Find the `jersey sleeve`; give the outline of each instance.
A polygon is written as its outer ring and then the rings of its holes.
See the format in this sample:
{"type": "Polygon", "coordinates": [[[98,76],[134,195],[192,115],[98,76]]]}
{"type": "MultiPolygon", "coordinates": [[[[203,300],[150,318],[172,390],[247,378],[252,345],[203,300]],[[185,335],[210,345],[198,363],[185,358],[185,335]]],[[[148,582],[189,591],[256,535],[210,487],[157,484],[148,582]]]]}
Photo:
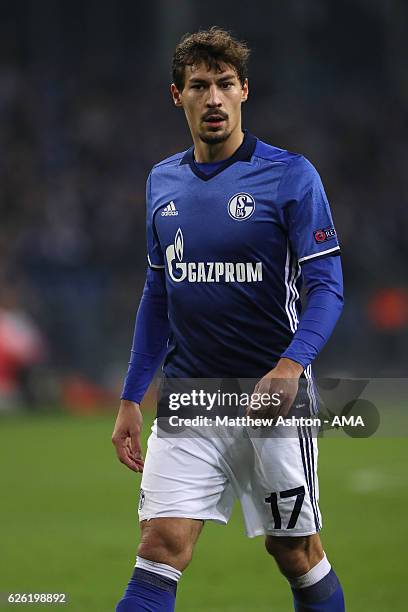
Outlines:
{"type": "Polygon", "coordinates": [[[302,268],[302,274],[307,294],[307,301],[306,306],[301,315],[299,324],[289,346],[281,356],[289,358],[301,364],[304,369],[315,359],[331,335],[339,318],[344,304],[343,291],[343,280],[341,262],[339,257],[332,257],[328,258],[316,258],[309,261],[307,265],[302,268]]]}
{"type": "Polygon", "coordinates": [[[165,285],[164,270],[153,270],[148,268],[143,292],[137,313],[130,360],[121,398],[138,403],[143,399],[145,393],[166,353],[167,347],[167,339],[169,335],[169,324],[167,310],[167,297],[165,285]]]}
{"type": "Polygon", "coordinates": [[[147,257],[149,266],[154,269],[164,269],[164,259],[154,223],[154,203],[152,197],[152,173],[150,173],[146,185],[146,225],[147,247],[147,257]]]}
{"type": "Polygon", "coordinates": [[[285,223],[291,247],[296,256],[299,263],[303,263],[320,257],[340,254],[340,249],[328,200],[318,173],[312,164],[302,156],[297,156],[291,163],[281,181],[280,192],[284,208],[285,223]]]}

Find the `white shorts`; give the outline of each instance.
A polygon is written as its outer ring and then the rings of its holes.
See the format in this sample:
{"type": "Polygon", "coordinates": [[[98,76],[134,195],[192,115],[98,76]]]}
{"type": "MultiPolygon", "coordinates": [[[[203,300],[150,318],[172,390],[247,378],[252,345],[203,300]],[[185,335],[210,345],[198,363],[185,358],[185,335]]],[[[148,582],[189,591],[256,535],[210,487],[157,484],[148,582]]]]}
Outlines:
{"type": "Polygon", "coordinates": [[[142,480],[139,505],[139,515],[140,521],[161,517],[189,518],[214,521],[226,524],[231,516],[234,500],[238,499],[241,505],[247,537],[267,534],[278,536],[303,536],[317,533],[321,527],[321,516],[318,503],[317,456],[317,441],[309,427],[298,428],[298,435],[293,437],[257,438],[249,437],[244,428],[236,429],[233,437],[218,437],[170,438],[158,437],[155,423],[148,441],[148,447],[142,480]]]}

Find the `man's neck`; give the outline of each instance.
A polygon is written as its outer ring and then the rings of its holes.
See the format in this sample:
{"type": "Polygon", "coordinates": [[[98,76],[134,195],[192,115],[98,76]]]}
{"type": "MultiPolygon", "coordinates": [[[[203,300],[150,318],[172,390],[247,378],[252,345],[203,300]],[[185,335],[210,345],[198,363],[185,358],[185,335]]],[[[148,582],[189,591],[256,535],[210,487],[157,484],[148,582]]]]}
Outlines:
{"type": "Polygon", "coordinates": [[[209,144],[202,142],[199,138],[193,139],[194,143],[194,153],[195,161],[199,163],[208,163],[222,161],[232,156],[241,145],[244,139],[244,135],[240,127],[238,129],[231,133],[227,140],[223,142],[215,144],[209,144]]]}

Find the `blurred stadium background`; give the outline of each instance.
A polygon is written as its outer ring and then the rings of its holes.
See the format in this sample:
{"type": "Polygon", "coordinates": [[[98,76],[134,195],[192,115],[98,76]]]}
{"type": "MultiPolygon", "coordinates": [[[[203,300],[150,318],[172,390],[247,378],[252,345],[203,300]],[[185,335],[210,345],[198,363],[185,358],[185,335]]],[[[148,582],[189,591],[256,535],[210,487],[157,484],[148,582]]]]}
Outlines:
{"type": "MultiPolygon", "coordinates": [[[[109,439],[131,341],[134,316],[145,273],[144,190],[147,173],[155,162],[191,145],[183,115],[172,107],[168,90],[172,49],[184,32],[215,24],[231,30],[251,45],[250,100],[244,109],[244,126],[267,142],[305,154],[319,169],[330,200],[342,246],[347,306],[333,337],[316,365],[319,375],[406,377],[408,369],[408,228],[407,195],[408,7],[402,0],[289,1],[263,0],[211,4],[192,0],[114,1],[2,0],[0,24],[0,410],[2,563],[0,591],[67,591],[72,611],[111,611],[129,575],[137,538],[136,506],[139,478],[116,464],[109,439]]],[[[402,537],[407,531],[404,511],[407,501],[406,440],[351,440],[321,441],[322,506],[326,520],[325,542],[346,584],[351,612],[405,610],[402,537]]],[[[245,541],[238,512],[229,529],[207,526],[195,560],[180,588],[179,611],[289,611],[286,586],[263,553],[261,540],[245,541]]],[[[153,399],[146,402],[147,433],[153,399]]]]}

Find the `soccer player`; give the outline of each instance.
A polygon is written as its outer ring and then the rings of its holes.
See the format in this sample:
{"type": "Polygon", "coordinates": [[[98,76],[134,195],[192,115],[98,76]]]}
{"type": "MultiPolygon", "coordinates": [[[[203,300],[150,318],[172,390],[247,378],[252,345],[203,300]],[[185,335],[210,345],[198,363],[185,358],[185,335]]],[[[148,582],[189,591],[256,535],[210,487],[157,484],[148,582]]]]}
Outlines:
{"type": "Polygon", "coordinates": [[[317,410],[310,365],[331,334],[343,306],[340,252],[327,199],[317,171],[303,156],[271,146],[241,128],[241,107],[248,97],[247,65],[249,48],[218,27],[184,36],[174,52],[171,92],[175,106],[184,110],[194,146],[155,165],[147,180],[147,218],[148,268],[145,286],[137,314],[131,358],[112,439],[121,462],[136,472],[143,472],[139,509],[141,536],[134,573],[116,611],[174,611],[178,582],[189,561],[205,520],[227,523],[235,496],[240,500],[248,536],[264,535],[267,552],[273,556],[292,589],[295,611],[341,612],[345,609],[341,585],[325,554],[319,535],[321,526],[316,469],[317,445],[309,427],[298,427],[298,436],[265,440],[242,436],[231,440],[160,436],[154,424],[144,464],[140,440],[142,420],[139,404],[164,356],[164,378],[256,378],[256,392],[280,391],[280,408],[270,407],[263,413],[287,416],[301,386],[307,388],[310,414],[317,410]],[[307,293],[307,305],[301,314],[299,294],[302,282],[307,293]]]}

